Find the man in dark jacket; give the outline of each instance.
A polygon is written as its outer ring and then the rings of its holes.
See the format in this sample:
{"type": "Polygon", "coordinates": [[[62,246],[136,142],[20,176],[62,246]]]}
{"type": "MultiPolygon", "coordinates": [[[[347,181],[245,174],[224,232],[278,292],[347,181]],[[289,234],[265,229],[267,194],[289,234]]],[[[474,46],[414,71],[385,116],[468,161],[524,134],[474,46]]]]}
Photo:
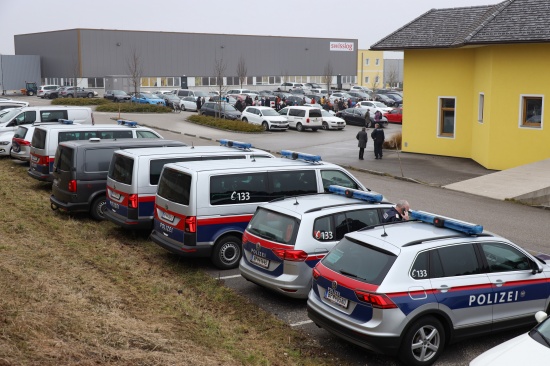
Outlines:
{"type": "Polygon", "coordinates": [[[390,209],[383,214],[383,222],[409,221],[408,213],[410,209],[409,203],[405,200],[401,200],[397,202],[396,206],[390,209]]]}
{"type": "Polygon", "coordinates": [[[385,134],[383,129],[381,128],[379,123],[375,123],[375,129],[373,130],[371,134],[371,138],[373,139],[374,145],[374,149],[375,159],[382,159],[382,148],[385,138],[385,134]]]}
{"type": "Polygon", "coordinates": [[[359,153],[359,160],[364,160],[364,150],[366,147],[368,139],[368,135],[364,126],[358,133],[356,137],[358,141],[359,153]]]}
{"type": "Polygon", "coordinates": [[[196,100],[197,111],[200,111],[202,105],[202,101],[201,97],[198,97],[196,100]]]}

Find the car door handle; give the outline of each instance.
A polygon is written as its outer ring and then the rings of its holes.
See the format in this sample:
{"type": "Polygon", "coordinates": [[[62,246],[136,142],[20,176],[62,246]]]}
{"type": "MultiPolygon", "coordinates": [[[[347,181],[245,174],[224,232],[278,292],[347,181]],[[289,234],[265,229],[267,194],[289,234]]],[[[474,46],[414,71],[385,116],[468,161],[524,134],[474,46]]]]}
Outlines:
{"type": "Polygon", "coordinates": [[[499,279],[500,280],[496,280],[494,283],[494,284],[496,287],[500,287],[504,285],[505,282],[499,279]]]}
{"type": "Polygon", "coordinates": [[[445,293],[450,290],[450,287],[446,285],[443,285],[439,287],[438,290],[444,293],[445,293]]]}

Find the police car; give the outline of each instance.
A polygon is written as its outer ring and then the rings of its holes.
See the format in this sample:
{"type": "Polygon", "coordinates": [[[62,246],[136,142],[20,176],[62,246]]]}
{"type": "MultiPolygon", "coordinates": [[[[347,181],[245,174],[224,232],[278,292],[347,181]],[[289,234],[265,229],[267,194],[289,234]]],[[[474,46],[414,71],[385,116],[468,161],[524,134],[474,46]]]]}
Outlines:
{"type": "Polygon", "coordinates": [[[312,287],[308,297],[308,315],[317,325],[342,338],[371,350],[399,355],[406,365],[429,365],[436,361],[447,344],[472,336],[535,323],[533,315],[539,310],[548,311],[550,288],[549,282],[550,268],[542,258],[538,258],[506,239],[484,231],[482,226],[418,211],[410,211],[411,221],[379,225],[348,234],[314,267],[312,287]]]}
{"type": "Polygon", "coordinates": [[[389,203],[383,204],[383,195],[373,192],[367,192],[334,185],[329,185],[328,190],[335,194],[321,194],[276,200],[261,206],[256,211],[243,236],[243,256],[239,265],[240,273],[245,279],[290,297],[306,299],[310,290],[312,269],[345,234],[365,227],[380,224],[383,213],[393,206],[389,203]]]}

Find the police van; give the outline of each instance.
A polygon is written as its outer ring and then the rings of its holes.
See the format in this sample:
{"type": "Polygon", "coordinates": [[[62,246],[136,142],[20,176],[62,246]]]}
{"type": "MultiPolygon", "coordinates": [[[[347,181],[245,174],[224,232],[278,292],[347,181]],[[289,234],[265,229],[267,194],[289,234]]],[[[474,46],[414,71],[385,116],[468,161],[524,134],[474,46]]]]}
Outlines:
{"type": "Polygon", "coordinates": [[[306,299],[311,288],[312,268],[348,233],[370,226],[377,225],[382,221],[384,212],[393,207],[390,203],[384,202],[382,194],[351,189],[331,184],[329,191],[333,194],[321,194],[277,200],[259,206],[245,232],[242,239],[243,253],[238,269],[245,279],[283,295],[294,298],[306,299]]]}
{"type": "Polygon", "coordinates": [[[241,255],[242,234],[259,204],[283,197],[322,193],[332,184],[336,184],[354,189],[367,190],[351,173],[338,165],[322,162],[319,156],[283,150],[281,154],[283,158],[255,160],[236,160],[220,162],[208,161],[167,164],[162,170],[155,201],[154,226],[151,236],[152,240],[163,248],[183,256],[192,257],[209,257],[217,267],[224,269],[237,268],[241,255]]]}
{"type": "Polygon", "coordinates": [[[94,120],[93,113],[90,107],[64,106],[39,106],[35,107],[25,107],[12,109],[0,118],[0,132],[15,131],[19,125],[25,125],[42,122],[57,122],[61,119],[74,121],[74,123],[94,125],[94,120]]]}
{"type": "Polygon", "coordinates": [[[154,204],[157,187],[162,168],[165,164],[179,162],[186,162],[202,160],[254,159],[274,158],[273,155],[261,150],[252,148],[251,144],[232,140],[222,139],[219,146],[195,146],[160,148],[132,149],[117,151],[113,156],[110,166],[107,181],[107,206],[104,212],[107,219],[118,225],[128,229],[152,229],[153,224],[154,204]]]}
{"type": "Polygon", "coordinates": [[[40,181],[53,181],[51,176],[56,150],[60,142],[78,140],[89,140],[90,138],[111,139],[136,138],[162,138],[162,136],[150,128],[138,126],[136,122],[123,120],[119,120],[117,125],[82,125],[73,123],[73,121],[63,119],[59,122],[37,124],[32,137],[30,153],[30,167],[28,171],[28,175],[40,181]]]}

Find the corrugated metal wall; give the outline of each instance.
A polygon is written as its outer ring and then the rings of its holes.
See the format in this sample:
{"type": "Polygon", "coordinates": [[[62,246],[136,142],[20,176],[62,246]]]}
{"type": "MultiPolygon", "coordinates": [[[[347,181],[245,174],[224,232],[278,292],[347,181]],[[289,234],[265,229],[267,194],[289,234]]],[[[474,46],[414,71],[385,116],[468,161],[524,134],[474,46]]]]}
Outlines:
{"type": "Polygon", "coordinates": [[[25,87],[25,82],[36,82],[39,86],[41,81],[40,57],[35,55],[0,55],[0,83],[1,85],[0,90],[19,90],[25,87]]]}
{"type": "Polygon", "coordinates": [[[138,55],[142,66],[142,76],[215,76],[214,65],[216,59],[222,59],[226,65],[225,76],[237,76],[236,68],[241,55],[245,58],[248,76],[311,75],[323,75],[326,66],[330,61],[335,75],[356,75],[357,39],[304,38],[208,34],[132,31],[81,29],[21,35],[15,36],[15,46],[16,54],[24,53],[39,54],[42,58],[43,77],[74,77],[75,60],[78,60],[78,42],[80,38],[82,77],[103,77],[107,75],[128,74],[128,61],[134,52],[138,55]],[[330,42],[343,42],[354,43],[354,52],[330,51],[330,42]]]}

